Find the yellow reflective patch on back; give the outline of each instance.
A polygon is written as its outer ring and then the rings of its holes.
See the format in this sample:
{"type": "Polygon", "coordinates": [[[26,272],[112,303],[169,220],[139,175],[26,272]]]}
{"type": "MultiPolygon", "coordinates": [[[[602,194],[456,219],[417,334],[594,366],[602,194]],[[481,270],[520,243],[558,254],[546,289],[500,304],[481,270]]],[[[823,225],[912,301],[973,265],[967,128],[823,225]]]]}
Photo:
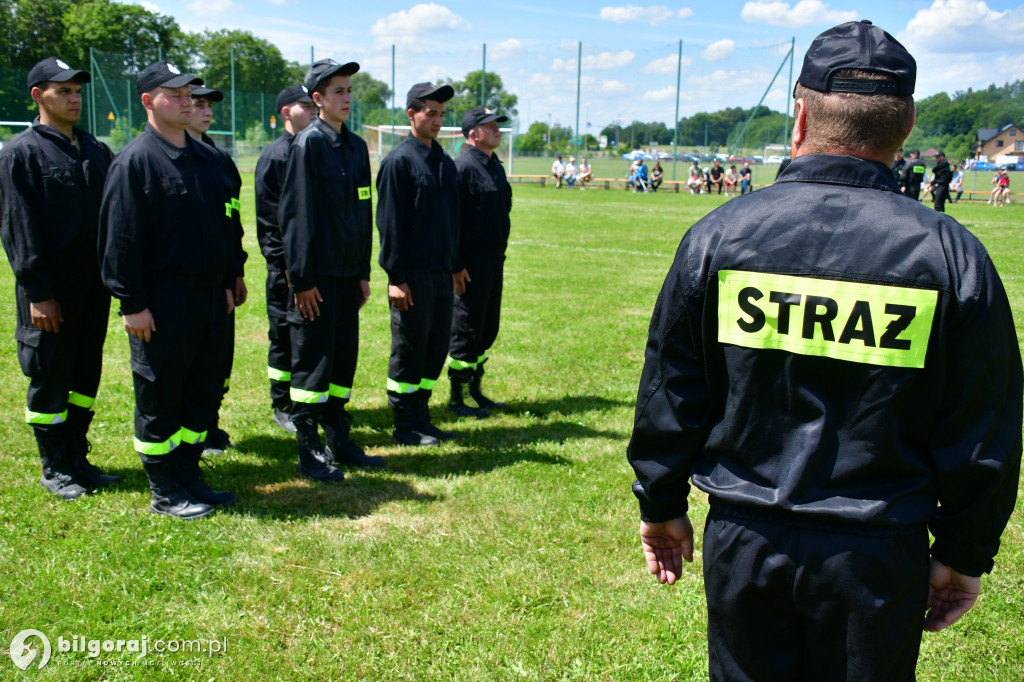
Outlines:
{"type": "Polygon", "coordinates": [[[370,199],[371,197],[370,189],[369,185],[364,187],[358,187],[358,199],[363,200],[370,199]]]}
{"type": "Polygon", "coordinates": [[[805,277],[740,271],[719,271],[718,342],[751,348],[784,350],[795,354],[818,356],[875,365],[914,368],[923,368],[938,299],[938,291],[805,277]]]}

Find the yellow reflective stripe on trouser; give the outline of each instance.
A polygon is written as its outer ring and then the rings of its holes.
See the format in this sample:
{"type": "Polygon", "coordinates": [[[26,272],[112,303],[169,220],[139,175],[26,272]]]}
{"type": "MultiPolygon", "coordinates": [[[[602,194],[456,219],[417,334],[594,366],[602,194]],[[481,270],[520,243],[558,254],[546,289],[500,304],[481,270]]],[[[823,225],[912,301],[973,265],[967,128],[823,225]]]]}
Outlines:
{"type": "Polygon", "coordinates": [[[339,386],[334,384],[330,384],[328,393],[332,397],[341,398],[346,400],[350,398],[352,389],[348,387],[339,386]]]}
{"type": "Polygon", "coordinates": [[[90,409],[95,402],[95,397],[90,397],[73,391],[69,392],[68,403],[85,409],[90,409]]]}
{"type": "Polygon", "coordinates": [[[161,442],[144,442],[137,438],[134,439],[135,448],[138,453],[149,455],[167,455],[179,445],[181,430],[166,440],[161,442]]]}
{"type": "Polygon", "coordinates": [[[426,390],[428,391],[433,389],[437,381],[436,379],[428,379],[424,378],[418,385],[418,390],[426,390]]]}
{"type": "Polygon", "coordinates": [[[291,386],[289,390],[291,401],[301,403],[310,404],[325,403],[328,399],[328,392],[323,392],[309,391],[291,386]]]}
{"type": "Polygon", "coordinates": [[[448,359],[449,367],[454,370],[471,369],[475,370],[477,366],[477,362],[466,362],[449,356],[448,359]]]}
{"type": "Polygon", "coordinates": [[[268,366],[268,376],[270,380],[285,382],[290,382],[292,374],[290,371],[281,370],[268,366]]]}
{"type": "Polygon", "coordinates": [[[388,391],[405,394],[412,393],[418,390],[419,385],[408,383],[395,381],[389,377],[387,380],[386,387],[388,391]]]}
{"type": "Polygon", "coordinates": [[[34,412],[26,408],[26,422],[30,424],[51,425],[59,424],[65,422],[67,418],[67,409],[60,413],[42,413],[34,412]]]}
{"type": "Polygon", "coordinates": [[[720,271],[719,275],[718,342],[751,348],[783,350],[794,353],[883,366],[923,368],[938,300],[938,291],[807,277],[736,271],[720,271]]]}
{"type": "Polygon", "coordinates": [[[206,440],[207,431],[199,432],[195,432],[182,426],[178,433],[178,440],[180,443],[195,444],[206,440]]]}

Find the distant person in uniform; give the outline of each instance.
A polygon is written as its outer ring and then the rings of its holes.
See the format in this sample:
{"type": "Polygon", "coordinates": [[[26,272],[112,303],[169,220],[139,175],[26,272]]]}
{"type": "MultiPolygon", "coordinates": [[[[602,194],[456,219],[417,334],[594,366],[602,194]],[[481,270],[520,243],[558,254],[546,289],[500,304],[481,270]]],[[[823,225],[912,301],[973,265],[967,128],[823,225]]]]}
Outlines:
{"type": "Polygon", "coordinates": [[[920,199],[921,188],[926,170],[925,164],[920,160],[920,150],[913,150],[903,170],[901,177],[900,184],[903,189],[905,194],[916,201],[920,199]]]}

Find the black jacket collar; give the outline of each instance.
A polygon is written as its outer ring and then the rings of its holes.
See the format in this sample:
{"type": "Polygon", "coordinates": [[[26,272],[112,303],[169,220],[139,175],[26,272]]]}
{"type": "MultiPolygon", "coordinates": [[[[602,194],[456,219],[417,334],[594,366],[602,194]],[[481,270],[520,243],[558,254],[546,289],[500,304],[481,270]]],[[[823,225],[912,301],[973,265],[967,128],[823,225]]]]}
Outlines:
{"type": "Polygon", "coordinates": [[[823,154],[810,154],[795,158],[776,180],[777,183],[790,182],[807,182],[853,186],[885,190],[899,193],[899,187],[890,168],[882,163],[845,155],[823,154]]]}

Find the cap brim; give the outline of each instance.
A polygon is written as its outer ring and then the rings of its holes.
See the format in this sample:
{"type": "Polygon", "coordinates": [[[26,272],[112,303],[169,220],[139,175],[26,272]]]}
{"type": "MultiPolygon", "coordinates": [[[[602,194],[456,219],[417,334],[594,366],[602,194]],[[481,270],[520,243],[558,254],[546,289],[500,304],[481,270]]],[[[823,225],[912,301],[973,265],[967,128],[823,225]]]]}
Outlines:
{"type": "Polygon", "coordinates": [[[201,86],[205,83],[203,80],[190,74],[181,74],[183,75],[176,76],[154,86],[154,87],[175,88],[183,87],[187,85],[196,85],[201,86]]]}
{"type": "Polygon", "coordinates": [[[455,92],[452,86],[448,85],[442,85],[433,91],[418,97],[418,99],[427,100],[432,100],[441,103],[446,102],[454,97],[455,92]]]}
{"type": "Polygon", "coordinates": [[[224,100],[224,95],[222,91],[215,89],[203,87],[194,87],[191,91],[192,98],[203,98],[208,99],[212,102],[220,102],[224,100]]]}
{"type": "Polygon", "coordinates": [[[91,76],[87,71],[74,69],[69,69],[35,82],[30,85],[30,89],[46,82],[66,82],[74,80],[83,83],[91,82],[91,76]]]}
{"type": "Polygon", "coordinates": [[[311,91],[315,90],[322,82],[336,75],[351,76],[360,71],[360,65],[354,61],[349,63],[341,64],[324,71],[310,87],[309,82],[305,83],[306,87],[311,91]]]}

